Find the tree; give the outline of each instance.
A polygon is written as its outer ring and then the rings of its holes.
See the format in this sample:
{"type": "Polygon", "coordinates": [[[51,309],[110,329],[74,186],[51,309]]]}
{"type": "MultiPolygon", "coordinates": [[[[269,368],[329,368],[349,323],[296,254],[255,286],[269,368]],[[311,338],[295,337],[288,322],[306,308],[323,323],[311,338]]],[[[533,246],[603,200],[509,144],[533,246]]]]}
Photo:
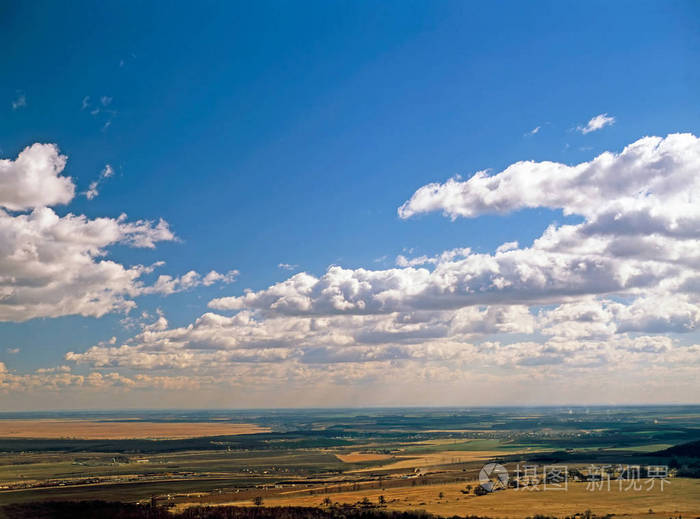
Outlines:
{"type": "Polygon", "coordinates": [[[332,504],[332,500],[328,497],[326,497],[323,501],[323,505],[327,507],[330,507],[332,504]]]}
{"type": "Polygon", "coordinates": [[[484,486],[478,485],[480,486],[476,486],[474,492],[475,495],[480,496],[485,495],[489,493],[490,492],[483,487],[484,486]]]}
{"type": "Polygon", "coordinates": [[[263,498],[260,496],[255,496],[253,500],[254,505],[257,506],[261,506],[263,503],[263,498]]]}
{"type": "Polygon", "coordinates": [[[440,492],[438,496],[439,499],[443,499],[444,497],[444,493],[442,492],[440,492]]]}
{"type": "Polygon", "coordinates": [[[384,496],[385,495],[380,495],[378,498],[379,505],[381,506],[385,506],[386,504],[386,500],[384,496]]]}

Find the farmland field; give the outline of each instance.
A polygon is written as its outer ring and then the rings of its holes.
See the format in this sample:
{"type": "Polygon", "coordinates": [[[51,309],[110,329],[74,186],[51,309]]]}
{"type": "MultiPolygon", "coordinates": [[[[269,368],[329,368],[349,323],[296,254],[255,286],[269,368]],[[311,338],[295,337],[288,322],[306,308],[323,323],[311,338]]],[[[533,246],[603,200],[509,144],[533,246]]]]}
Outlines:
{"type": "MultiPolygon", "coordinates": [[[[675,480],[661,491],[658,486],[650,492],[644,490],[633,493],[619,492],[615,489],[608,491],[589,491],[584,483],[571,483],[566,491],[522,490],[508,490],[478,497],[473,495],[467,496],[460,494],[465,485],[454,483],[392,489],[378,489],[297,497],[275,497],[265,501],[265,506],[319,506],[324,498],[328,498],[335,502],[353,504],[365,498],[376,503],[382,495],[387,502],[386,509],[403,511],[421,509],[440,516],[469,515],[507,517],[527,517],[535,510],[539,513],[558,517],[569,516],[589,510],[599,515],[613,514],[630,518],[665,518],[679,515],[692,517],[700,511],[700,481],[680,478],[675,480]]],[[[252,506],[252,501],[226,503],[252,506]]]]}
{"type": "MultiPolygon", "coordinates": [[[[49,500],[102,500],[149,503],[177,512],[202,505],[323,506],[333,503],[357,506],[380,506],[387,510],[424,510],[440,516],[465,515],[520,518],[539,513],[561,518],[588,510],[600,515],[611,514],[621,517],[700,517],[700,452],[700,416],[696,407],[642,407],[638,408],[532,409],[411,409],[259,411],[118,414],[43,416],[7,416],[0,424],[0,506],[49,500]],[[536,486],[478,494],[479,472],[486,463],[502,463],[512,477],[523,465],[542,470],[548,465],[567,466],[574,476],[565,491],[544,491],[536,486]],[[592,466],[618,467],[666,465],[668,485],[661,491],[590,491],[583,475],[592,466]]],[[[613,487],[618,474],[611,468],[613,487]]]]}
{"type": "Polygon", "coordinates": [[[42,438],[117,439],[143,438],[154,439],[175,439],[221,435],[251,434],[268,431],[270,429],[252,424],[220,423],[213,422],[199,423],[174,423],[150,422],[141,420],[99,421],[74,419],[70,420],[45,419],[41,420],[0,420],[0,438],[42,438]]]}

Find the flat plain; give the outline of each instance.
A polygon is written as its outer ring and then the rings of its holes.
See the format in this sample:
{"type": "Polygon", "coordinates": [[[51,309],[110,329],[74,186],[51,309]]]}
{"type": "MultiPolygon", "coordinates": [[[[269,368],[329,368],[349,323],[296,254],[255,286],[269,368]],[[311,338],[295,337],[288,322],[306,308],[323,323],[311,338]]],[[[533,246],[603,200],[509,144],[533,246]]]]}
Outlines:
{"type": "MultiPolygon", "coordinates": [[[[556,517],[565,517],[581,514],[588,510],[598,515],[612,514],[629,519],[681,517],[696,517],[700,512],[700,480],[676,478],[661,491],[659,484],[648,492],[644,487],[638,491],[620,491],[614,488],[609,491],[589,490],[586,483],[570,483],[566,491],[546,490],[510,489],[482,496],[465,495],[460,492],[466,487],[461,483],[438,484],[414,487],[379,489],[367,489],[358,491],[289,497],[284,495],[264,500],[265,506],[323,506],[323,500],[327,498],[335,503],[352,504],[360,502],[366,498],[376,504],[383,495],[388,510],[406,511],[418,509],[446,517],[472,515],[487,517],[512,518],[526,518],[536,513],[556,517]]],[[[228,502],[227,505],[252,506],[253,501],[228,502]]],[[[478,481],[472,481],[471,486],[478,485],[478,481]]]]}
{"type": "Polygon", "coordinates": [[[12,419],[8,420],[0,420],[0,438],[30,438],[53,439],[67,438],[84,439],[177,439],[207,436],[250,434],[270,431],[267,428],[252,424],[219,422],[195,422],[185,423],[151,422],[140,420],[101,421],[74,419],[49,419],[27,420],[12,419]]]}
{"type": "Polygon", "coordinates": [[[423,510],[439,515],[523,518],[540,514],[564,517],[589,510],[598,515],[614,514],[624,518],[700,517],[700,409],[691,406],[646,408],[440,409],[304,410],[247,412],[104,414],[97,416],[10,416],[0,420],[0,505],[47,500],[103,500],[153,503],[177,512],[197,505],[224,505],[249,506],[261,500],[263,506],[325,506],[335,503],[402,511],[423,510]],[[513,475],[516,465],[536,466],[540,470],[551,464],[566,465],[580,476],[591,466],[667,465],[669,483],[662,491],[590,491],[582,479],[571,480],[566,491],[512,488],[484,495],[477,494],[479,470],[487,463],[503,463],[513,475]]]}

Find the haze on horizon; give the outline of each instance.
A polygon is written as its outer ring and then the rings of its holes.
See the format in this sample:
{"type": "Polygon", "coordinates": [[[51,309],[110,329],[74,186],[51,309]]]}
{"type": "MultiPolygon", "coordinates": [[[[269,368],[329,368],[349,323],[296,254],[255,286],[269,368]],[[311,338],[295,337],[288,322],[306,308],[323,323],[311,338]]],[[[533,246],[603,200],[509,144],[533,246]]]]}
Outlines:
{"type": "Polygon", "coordinates": [[[0,107],[0,404],[4,410],[71,409],[550,405],[697,403],[700,392],[700,77],[695,66],[700,56],[700,6],[695,2],[481,3],[389,2],[219,3],[151,5],[58,3],[5,5],[0,8],[0,47],[4,49],[0,107]]]}

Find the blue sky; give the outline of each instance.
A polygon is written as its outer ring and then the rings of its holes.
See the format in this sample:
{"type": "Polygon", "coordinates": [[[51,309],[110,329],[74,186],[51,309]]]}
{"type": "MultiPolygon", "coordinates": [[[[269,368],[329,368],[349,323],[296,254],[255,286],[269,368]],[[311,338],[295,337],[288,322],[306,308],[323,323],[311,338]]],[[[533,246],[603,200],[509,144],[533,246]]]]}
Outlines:
{"type": "MultiPolygon", "coordinates": [[[[698,132],[699,105],[700,8],[696,2],[543,2],[530,3],[406,2],[236,2],[126,4],[48,2],[41,5],[0,5],[0,42],[3,79],[0,85],[0,157],[14,161],[24,148],[35,143],[54,143],[68,159],[62,174],[73,178],[76,194],[68,204],[50,205],[56,213],[115,218],[126,212],[130,221],[164,219],[178,240],[164,240],[154,248],[134,248],[117,241],[104,248],[109,259],[126,267],[166,262],[141,280],[153,284],[158,275],[238,271],[235,282],[197,286],[171,294],[139,293],[129,316],[163,311],[170,329],[186,326],[211,309],[211,299],[239,296],[248,288],[258,292],[301,271],[320,278],[331,264],[350,269],[386,270],[395,267],[397,257],[433,256],[458,247],[492,255],[506,241],[529,247],[550,224],[581,223],[586,216],[549,203],[452,220],[441,215],[444,205],[402,220],[396,210],[422,186],[489,169],[492,175],[521,160],[550,161],[571,165],[589,161],[604,151],[618,152],[641,137],[698,132]],[[99,194],[90,200],[83,194],[109,163],[114,173],[99,183],[99,194]],[[592,118],[605,113],[615,121],[589,134],[581,131],[592,118]]],[[[117,345],[134,339],[143,323],[125,325],[125,312],[112,309],[99,318],[71,310],[25,320],[14,316],[0,323],[0,360],[18,380],[38,369],[64,365],[66,352],[80,353],[114,336],[117,345]]],[[[248,400],[211,398],[219,389],[205,391],[191,405],[244,405],[248,400]]],[[[73,374],[112,369],[85,362],[70,366],[73,374]]],[[[327,403],[367,403],[363,391],[372,384],[359,381],[356,400],[327,403]]],[[[27,406],[41,405],[42,398],[21,390],[27,406]]],[[[475,344],[503,337],[500,333],[469,339],[475,344]]],[[[530,312],[562,301],[536,300],[530,312]]],[[[84,405],[103,405],[105,397],[85,397],[84,405]]],[[[120,393],[120,403],[130,406],[137,398],[120,393]]],[[[131,364],[120,371],[132,377],[139,369],[131,364]]],[[[59,394],[48,405],[68,407],[59,394]]],[[[693,345],[687,334],[676,340],[693,345]]],[[[9,388],[5,398],[20,398],[9,388]]],[[[632,297],[623,290],[614,297],[632,297]]]]}

